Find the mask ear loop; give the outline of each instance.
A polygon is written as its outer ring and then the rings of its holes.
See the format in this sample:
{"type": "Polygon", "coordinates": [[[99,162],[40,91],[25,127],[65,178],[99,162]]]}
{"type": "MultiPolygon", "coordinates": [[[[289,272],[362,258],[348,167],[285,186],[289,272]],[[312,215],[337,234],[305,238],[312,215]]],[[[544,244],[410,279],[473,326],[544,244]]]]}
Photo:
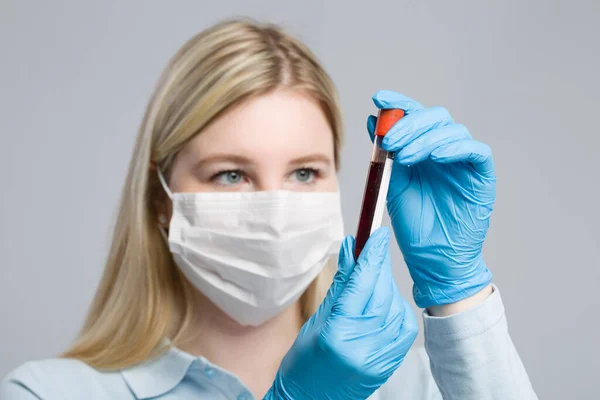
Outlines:
{"type": "MultiPolygon", "coordinates": [[[[171,190],[170,190],[162,173],[160,169],[161,168],[156,167],[158,178],[165,192],[169,197],[172,201],[173,197],[173,194],[171,190]]],[[[164,239],[168,246],[168,235],[164,227],[160,224],[159,225],[159,230],[164,239]]]]}
{"type": "Polygon", "coordinates": [[[164,190],[171,200],[173,198],[173,194],[169,188],[163,175],[160,169],[157,167],[156,169],[159,180],[164,190]]]}

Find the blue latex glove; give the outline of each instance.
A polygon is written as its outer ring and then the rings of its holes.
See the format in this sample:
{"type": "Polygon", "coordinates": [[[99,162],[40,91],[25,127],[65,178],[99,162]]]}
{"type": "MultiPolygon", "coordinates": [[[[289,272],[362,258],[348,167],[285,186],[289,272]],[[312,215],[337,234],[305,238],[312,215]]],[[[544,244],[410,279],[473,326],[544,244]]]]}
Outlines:
{"type": "MultiPolygon", "coordinates": [[[[388,210],[396,238],[414,282],[413,293],[416,304],[421,308],[457,302],[477,293],[489,284],[492,276],[482,257],[482,246],[484,242],[496,196],[496,179],[491,151],[486,144],[473,140],[466,127],[455,123],[447,110],[441,107],[424,108],[421,104],[400,94],[390,91],[379,91],[372,97],[377,108],[399,108],[404,110],[406,115],[389,130],[382,142],[382,147],[387,151],[396,153],[387,201],[388,210]]],[[[376,116],[369,116],[367,126],[372,139],[376,120],[376,116]]]]}
{"type": "Polygon", "coordinates": [[[389,253],[389,232],[385,227],[373,233],[355,263],[353,254],[354,240],[350,236],[343,241],[338,264],[338,271],[324,301],[318,310],[302,328],[295,342],[284,358],[272,386],[264,399],[366,399],[386,381],[400,365],[415,339],[418,329],[416,318],[410,307],[400,295],[393,278],[389,253]]]}

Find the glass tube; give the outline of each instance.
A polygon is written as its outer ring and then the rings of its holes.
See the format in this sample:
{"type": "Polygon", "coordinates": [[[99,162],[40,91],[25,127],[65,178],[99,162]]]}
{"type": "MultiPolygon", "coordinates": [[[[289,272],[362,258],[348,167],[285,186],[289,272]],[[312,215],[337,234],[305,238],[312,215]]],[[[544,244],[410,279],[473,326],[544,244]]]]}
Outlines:
{"type": "Polygon", "coordinates": [[[391,127],[404,116],[404,111],[399,109],[385,109],[379,111],[377,122],[375,129],[375,137],[373,143],[373,148],[370,165],[365,187],[355,244],[355,259],[357,259],[368,239],[373,232],[381,226],[382,219],[386,204],[386,200],[394,157],[395,153],[385,151],[381,146],[384,137],[391,127]]]}

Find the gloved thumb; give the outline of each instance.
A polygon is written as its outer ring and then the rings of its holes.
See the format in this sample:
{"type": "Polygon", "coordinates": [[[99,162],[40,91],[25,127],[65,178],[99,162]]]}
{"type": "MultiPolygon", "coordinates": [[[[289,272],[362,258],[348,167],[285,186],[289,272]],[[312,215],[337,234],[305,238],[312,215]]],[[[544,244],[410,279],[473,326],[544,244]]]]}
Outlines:
{"type": "Polygon", "coordinates": [[[373,142],[375,138],[375,130],[377,119],[377,117],[373,115],[370,115],[367,120],[367,131],[368,131],[371,142],[373,142]]]}
{"type": "Polygon", "coordinates": [[[343,315],[350,315],[355,316],[362,315],[368,302],[372,296],[375,287],[379,277],[388,250],[390,235],[388,229],[384,227],[376,230],[369,238],[365,246],[359,256],[355,267],[352,274],[348,280],[334,307],[343,315]]]}
{"type": "Polygon", "coordinates": [[[316,313],[311,317],[312,323],[321,323],[325,321],[330,314],[333,305],[341,294],[353,271],[356,264],[354,257],[354,249],[355,241],[353,237],[349,235],[344,240],[342,243],[338,259],[338,270],[335,275],[332,283],[328,291],[324,300],[321,304],[316,313]]]}

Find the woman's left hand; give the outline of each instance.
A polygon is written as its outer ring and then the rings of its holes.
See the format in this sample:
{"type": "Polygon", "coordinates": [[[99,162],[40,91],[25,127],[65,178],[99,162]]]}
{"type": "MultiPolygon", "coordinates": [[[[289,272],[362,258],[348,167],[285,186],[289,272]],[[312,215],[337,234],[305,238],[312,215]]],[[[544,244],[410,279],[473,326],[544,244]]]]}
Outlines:
{"type": "MultiPolygon", "coordinates": [[[[455,303],[476,294],[489,285],[492,276],[482,257],[482,246],[485,239],[496,196],[496,180],[490,147],[473,139],[464,125],[456,124],[446,109],[440,107],[424,108],[421,104],[398,93],[387,91],[379,91],[372,97],[378,108],[402,108],[406,115],[387,132],[382,145],[385,150],[396,153],[387,201],[388,210],[396,238],[414,282],[413,295],[417,306],[424,308],[436,305],[455,303]]],[[[375,115],[368,118],[368,129],[372,138],[376,121],[375,115]]]]}

